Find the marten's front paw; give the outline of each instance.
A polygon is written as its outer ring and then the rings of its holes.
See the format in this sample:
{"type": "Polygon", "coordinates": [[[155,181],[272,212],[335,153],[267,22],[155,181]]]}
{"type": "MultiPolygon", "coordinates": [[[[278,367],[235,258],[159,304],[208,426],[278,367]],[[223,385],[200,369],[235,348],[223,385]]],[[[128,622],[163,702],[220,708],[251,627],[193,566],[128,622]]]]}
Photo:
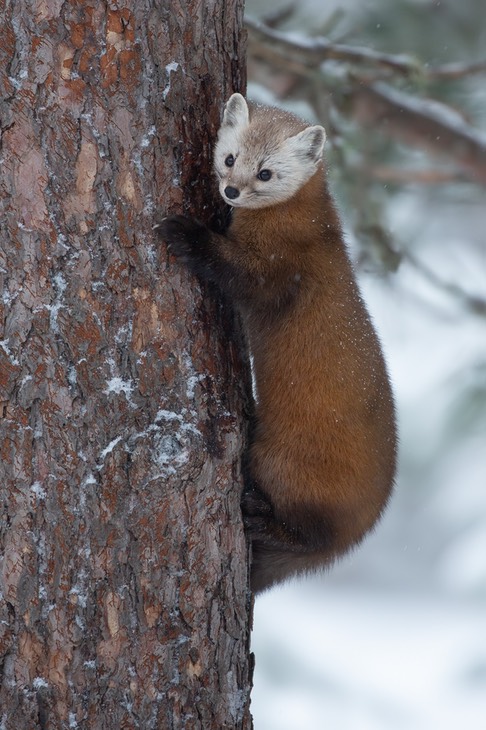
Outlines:
{"type": "Polygon", "coordinates": [[[170,252],[179,258],[185,261],[189,261],[195,255],[207,236],[207,230],[204,225],[193,219],[180,215],[174,215],[159,220],[154,227],[157,232],[167,243],[170,252]]]}

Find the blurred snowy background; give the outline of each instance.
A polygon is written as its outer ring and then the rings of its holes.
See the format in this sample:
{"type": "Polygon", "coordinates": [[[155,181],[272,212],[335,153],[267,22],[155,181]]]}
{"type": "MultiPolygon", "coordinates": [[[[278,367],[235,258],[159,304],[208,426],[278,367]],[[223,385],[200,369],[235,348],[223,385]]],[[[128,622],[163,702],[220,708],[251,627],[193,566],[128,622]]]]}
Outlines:
{"type": "MultiPolygon", "coordinates": [[[[256,600],[252,647],[256,657],[252,710],[257,730],[486,730],[486,306],[486,187],[443,170],[440,159],[431,157],[414,147],[368,140],[371,135],[335,119],[340,143],[329,150],[330,179],[341,209],[361,286],[383,342],[395,388],[401,441],[399,473],[395,495],[383,521],[362,546],[323,576],[295,581],[256,600]],[[357,180],[342,162],[362,153],[360,145],[368,145],[385,171],[407,169],[407,180],[357,180]],[[441,171],[439,175],[414,176],[409,170],[441,171]],[[380,244],[373,243],[372,229],[380,244]]],[[[324,2],[320,0],[301,0],[298,10],[278,30],[309,36],[324,27],[331,39],[395,54],[408,53],[429,64],[468,63],[486,58],[486,17],[482,0],[431,2],[421,0],[324,2]]],[[[427,89],[427,96],[439,99],[462,111],[471,127],[486,132],[486,72],[427,89]]],[[[315,120],[315,109],[297,89],[278,78],[273,89],[271,69],[264,72],[250,59],[249,96],[292,108],[315,120]]],[[[247,15],[258,18],[282,6],[275,1],[247,0],[247,15]]],[[[407,92],[416,93],[418,83],[408,80],[407,92]]]]}

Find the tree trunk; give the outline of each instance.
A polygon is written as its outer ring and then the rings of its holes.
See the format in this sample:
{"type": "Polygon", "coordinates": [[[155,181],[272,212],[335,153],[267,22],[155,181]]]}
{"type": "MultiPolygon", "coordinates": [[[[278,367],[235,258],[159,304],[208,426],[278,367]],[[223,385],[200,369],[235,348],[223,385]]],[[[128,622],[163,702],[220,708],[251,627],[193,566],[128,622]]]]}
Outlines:
{"type": "Polygon", "coordinates": [[[70,0],[2,1],[0,15],[1,232],[0,383],[1,596],[0,601],[0,728],[7,730],[74,728],[250,729],[249,603],[246,552],[239,505],[243,417],[247,377],[233,320],[222,311],[214,292],[204,291],[153,236],[152,227],[156,211],[190,211],[206,221],[219,204],[211,173],[211,151],[224,101],[232,91],[244,89],[241,0],[123,0],[107,4],[70,0]]]}

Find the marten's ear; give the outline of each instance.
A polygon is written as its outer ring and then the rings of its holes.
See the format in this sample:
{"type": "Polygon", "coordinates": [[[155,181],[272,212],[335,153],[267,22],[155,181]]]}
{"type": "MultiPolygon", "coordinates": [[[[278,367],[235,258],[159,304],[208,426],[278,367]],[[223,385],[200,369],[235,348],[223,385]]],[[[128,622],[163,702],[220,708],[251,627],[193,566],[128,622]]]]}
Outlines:
{"type": "Polygon", "coordinates": [[[248,107],[246,101],[242,95],[238,93],[234,93],[227,102],[225,107],[222,125],[232,127],[246,127],[249,123],[249,116],[248,107]]]}
{"type": "Polygon", "coordinates": [[[287,140],[288,145],[294,154],[299,157],[316,164],[321,160],[326,136],[325,129],[321,126],[317,125],[308,127],[301,132],[287,140]]]}

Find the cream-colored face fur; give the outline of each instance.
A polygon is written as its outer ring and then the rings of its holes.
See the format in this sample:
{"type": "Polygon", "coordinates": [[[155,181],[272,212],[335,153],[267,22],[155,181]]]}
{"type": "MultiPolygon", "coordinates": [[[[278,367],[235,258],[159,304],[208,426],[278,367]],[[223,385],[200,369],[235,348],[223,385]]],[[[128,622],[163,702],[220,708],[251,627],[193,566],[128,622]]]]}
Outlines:
{"type": "Polygon", "coordinates": [[[251,119],[246,101],[240,94],[234,93],[227,102],[215,149],[214,168],[219,181],[219,191],[226,202],[235,207],[252,208],[261,208],[284,202],[292,197],[315,173],[321,161],[326,134],[322,126],[306,126],[296,118],[282,111],[266,107],[256,107],[251,119]]]}

